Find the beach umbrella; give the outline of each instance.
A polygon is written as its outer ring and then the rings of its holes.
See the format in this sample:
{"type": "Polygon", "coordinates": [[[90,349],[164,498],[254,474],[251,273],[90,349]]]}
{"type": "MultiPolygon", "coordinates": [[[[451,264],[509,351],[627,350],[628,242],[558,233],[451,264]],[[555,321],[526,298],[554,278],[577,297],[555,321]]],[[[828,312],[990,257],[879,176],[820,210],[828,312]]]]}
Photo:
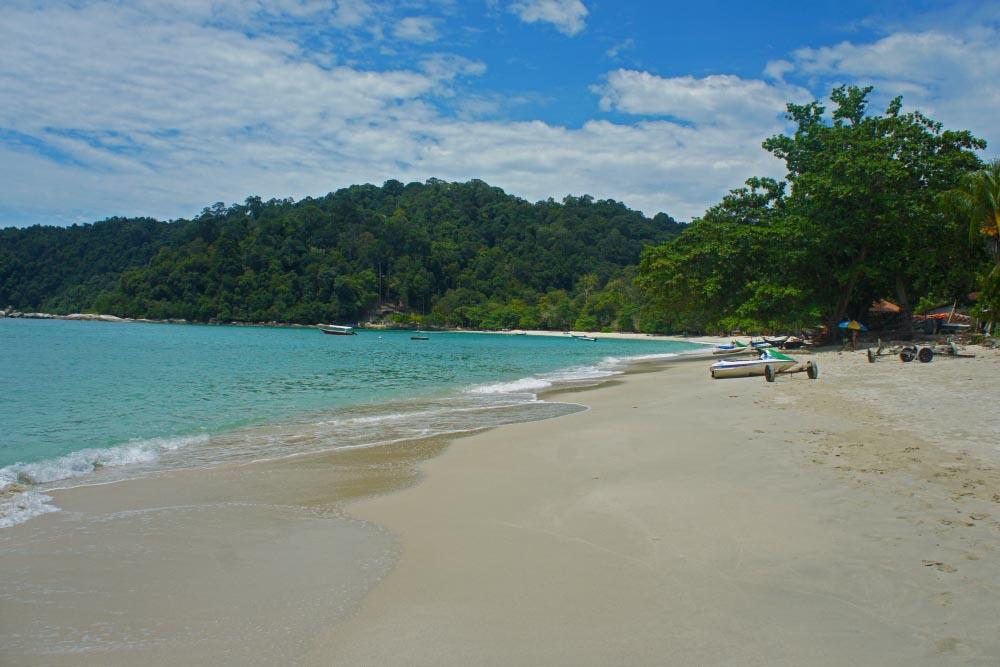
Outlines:
{"type": "Polygon", "coordinates": [[[847,329],[857,331],[867,331],[867,327],[860,323],[855,320],[848,320],[840,323],[838,327],[842,329],[847,329]]]}

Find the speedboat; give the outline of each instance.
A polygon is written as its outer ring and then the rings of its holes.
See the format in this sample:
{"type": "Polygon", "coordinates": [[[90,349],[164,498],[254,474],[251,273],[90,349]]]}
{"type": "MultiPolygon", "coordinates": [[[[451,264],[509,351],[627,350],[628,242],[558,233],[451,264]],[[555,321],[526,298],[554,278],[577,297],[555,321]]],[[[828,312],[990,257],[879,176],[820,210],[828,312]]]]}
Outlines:
{"type": "Polygon", "coordinates": [[[774,373],[786,370],[796,365],[797,361],[770,348],[762,350],[759,358],[755,359],[735,360],[721,360],[711,365],[710,372],[713,379],[738,377],[760,376],[765,375],[767,367],[771,367],[774,373]]]}
{"type": "Polygon", "coordinates": [[[321,325],[320,330],[325,334],[346,336],[353,335],[357,335],[351,326],[329,325],[321,325]]]}

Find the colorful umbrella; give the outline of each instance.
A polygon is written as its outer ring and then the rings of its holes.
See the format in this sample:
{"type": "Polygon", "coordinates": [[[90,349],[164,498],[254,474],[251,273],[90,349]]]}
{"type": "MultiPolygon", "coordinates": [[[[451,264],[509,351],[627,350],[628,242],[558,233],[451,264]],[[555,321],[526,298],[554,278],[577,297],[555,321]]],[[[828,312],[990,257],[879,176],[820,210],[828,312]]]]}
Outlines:
{"type": "Polygon", "coordinates": [[[860,323],[855,320],[850,320],[842,322],[837,326],[842,329],[846,329],[858,331],[867,331],[867,327],[860,323]]]}

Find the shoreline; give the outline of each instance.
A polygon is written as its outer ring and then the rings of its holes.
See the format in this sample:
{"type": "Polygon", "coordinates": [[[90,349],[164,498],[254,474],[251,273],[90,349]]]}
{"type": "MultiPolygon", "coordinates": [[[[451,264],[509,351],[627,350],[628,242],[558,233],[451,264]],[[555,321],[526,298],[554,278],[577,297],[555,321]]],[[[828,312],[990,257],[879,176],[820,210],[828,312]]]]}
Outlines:
{"type": "MultiPolygon", "coordinates": [[[[263,327],[317,329],[329,325],[320,323],[314,324],[307,324],[272,322],[225,322],[219,321],[197,322],[180,319],[170,319],[156,320],[140,318],[125,318],[104,314],[76,313],[61,315],[46,313],[26,313],[18,311],[8,312],[0,311],[0,319],[57,320],[120,323],[166,324],[206,326],[263,327]]],[[[574,332],[600,338],[623,339],[657,339],[687,342],[696,342],[716,340],[714,336],[698,336],[692,337],[634,332],[574,332]]],[[[543,330],[522,330],[496,331],[454,328],[434,329],[426,330],[436,333],[460,333],[510,335],[563,336],[571,332],[543,330]]],[[[420,330],[419,327],[395,327],[384,325],[354,326],[359,330],[377,332],[389,331],[412,332],[420,330]]],[[[728,342],[730,338],[717,338],[728,342]]]]}
{"type": "Polygon", "coordinates": [[[828,351],[816,353],[824,373],[816,383],[794,375],[769,385],[759,378],[711,381],[706,371],[711,354],[688,357],[705,363],[650,362],[565,398],[591,409],[556,419],[505,425],[477,433],[418,442],[415,449],[393,446],[190,472],[57,492],[64,510],[0,532],[0,543],[9,556],[15,534],[25,544],[0,564],[6,585],[2,627],[28,634],[42,628],[77,644],[45,656],[10,648],[21,664],[175,664],[178,658],[222,664],[273,664],[278,655],[298,664],[844,664],[994,664],[1000,653],[994,615],[1000,590],[1000,478],[991,448],[1000,440],[1000,417],[984,415],[1000,356],[986,349],[974,360],[942,359],[931,364],[867,363],[863,354],[828,351]],[[81,618],[90,619],[91,644],[82,643],[81,618]],[[101,619],[118,623],[129,614],[119,637],[101,619]]]}
{"type": "MultiPolygon", "coordinates": [[[[150,443],[156,455],[150,464],[128,451],[136,445],[134,441],[111,445],[103,449],[82,449],[83,456],[77,458],[75,450],[64,455],[27,463],[9,461],[7,467],[0,469],[0,499],[4,504],[0,509],[0,529],[16,525],[45,513],[58,510],[58,504],[46,497],[52,492],[83,486],[99,485],[146,477],[170,470],[187,469],[183,462],[183,453],[187,447],[186,443],[168,447],[158,446],[167,453],[156,451],[158,438],[150,437],[143,441],[150,443]],[[175,449],[182,454],[157,469],[160,456],[166,460],[175,449]],[[120,450],[126,454],[119,456],[120,450]]],[[[585,350],[594,360],[580,367],[588,369],[594,373],[575,376],[564,372],[573,365],[539,374],[530,374],[500,382],[501,393],[511,391],[522,394],[529,406],[522,405],[520,409],[526,413],[519,418],[527,420],[539,418],[538,411],[545,408],[530,400],[531,393],[539,391],[545,385],[581,384],[587,386],[600,381],[600,376],[617,373],[632,361],[624,362],[628,355],[619,355],[599,346],[585,350]],[[525,380],[529,380],[524,390],[518,388],[525,380]],[[531,383],[536,378],[540,378],[539,382],[531,383]],[[611,367],[605,363],[611,359],[611,367]]],[[[383,446],[376,440],[348,441],[342,436],[335,442],[326,443],[326,448],[315,447],[289,454],[279,450],[272,456],[261,455],[253,459],[266,461],[336,449],[349,444],[364,446],[383,446]]],[[[295,441],[295,434],[288,428],[280,432],[274,430],[265,422],[260,428],[267,432],[262,437],[272,437],[279,441],[285,438],[295,441]]],[[[461,427],[449,427],[453,422],[441,425],[441,434],[460,433],[467,429],[476,431],[483,426],[470,420],[461,427]]],[[[177,437],[178,441],[201,439],[214,440],[225,440],[226,432],[177,437]]],[[[401,433],[389,439],[416,437],[415,433],[401,433]]],[[[657,341],[643,337],[643,341],[665,343],[673,339],[661,339],[657,341]]],[[[510,345],[511,349],[522,355],[520,345],[510,345]]],[[[435,432],[433,428],[423,429],[424,434],[435,432]]],[[[253,436],[254,424],[246,430],[253,436]]],[[[622,335],[616,337],[629,339],[635,336],[622,335]]],[[[564,336],[556,333],[549,340],[564,336]]],[[[629,354],[637,354],[643,350],[635,350],[629,354]]],[[[692,348],[691,343],[680,347],[692,348]]],[[[369,341],[374,341],[375,336],[370,336],[369,341]]],[[[241,428],[232,432],[239,433],[241,428]]]]}

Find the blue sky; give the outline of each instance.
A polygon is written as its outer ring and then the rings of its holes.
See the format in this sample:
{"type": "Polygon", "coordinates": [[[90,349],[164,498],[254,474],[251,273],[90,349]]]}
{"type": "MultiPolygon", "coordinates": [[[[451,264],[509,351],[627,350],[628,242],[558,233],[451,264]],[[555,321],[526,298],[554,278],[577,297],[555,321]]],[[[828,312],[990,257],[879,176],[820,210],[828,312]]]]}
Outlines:
{"type": "Polygon", "coordinates": [[[302,199],[358,183],[480,179],[530,201],[584,194],[619,201],[650,216],[663,211],[684,222],[698,216],[750,176],[783,176],[782,164],[759,147],[764,138],[791,130],[783,116],[785,103],[825,99],[838,84],[874,85],[873,109],[880,113],[890,98],[902,94],[905,110],[919,109],[949,129],[967,129],[990,142],[984,158],[1000,155],[1000,3],[855,0],[803,2],[644,2],[628,0],[6,0],[0,30],[0,227],[91,222],[113,216],[191,217],[217,201],[241,202],[250,196],[302,199]]]}

